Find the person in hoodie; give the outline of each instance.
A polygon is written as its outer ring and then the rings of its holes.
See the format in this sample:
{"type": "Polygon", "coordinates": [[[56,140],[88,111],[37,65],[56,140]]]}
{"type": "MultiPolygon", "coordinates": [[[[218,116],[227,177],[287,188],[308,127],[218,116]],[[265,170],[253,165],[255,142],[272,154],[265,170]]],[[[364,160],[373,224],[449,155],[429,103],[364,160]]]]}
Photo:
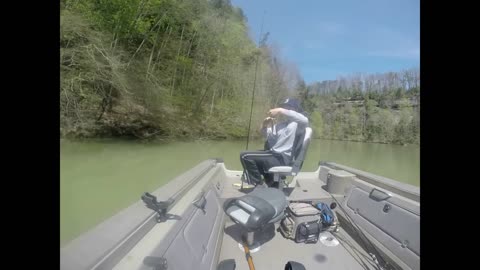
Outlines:
{"type": "Polygon", "coordinates": [[[294,98],[286,98],[275,108],[269,110],[268,115],[264,120],[262,124],[261,131],[266,139],[264,151],[243,151],[240,155],[240,160],[244,170],[244,177],[247,182],[251,184],[257,185],[265,183],[270,186],[273,185],[273,180],[272,175],[267,172],[271,167],[278,166],[289,166],[293,163],[294,152],[296,148],[296,143],[302,135],[309,123],[309,121],[298,100],[294,98]]]}

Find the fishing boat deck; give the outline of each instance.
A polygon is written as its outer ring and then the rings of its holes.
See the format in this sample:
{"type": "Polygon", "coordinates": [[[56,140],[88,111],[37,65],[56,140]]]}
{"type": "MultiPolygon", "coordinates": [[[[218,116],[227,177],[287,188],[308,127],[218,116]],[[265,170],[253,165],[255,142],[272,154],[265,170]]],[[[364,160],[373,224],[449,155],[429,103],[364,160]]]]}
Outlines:
{"type": "MultiPolygon", "coordinates": [[[[287,197],[287,200],[292,201],[304,201],[317,200],[330,202],[332,198],[330,194],[322,187],[326,184],[315,176],[315,173],[305,172],[306,173],[301,173],[296,177],[295,182],[289,185],[291,187],[284,188],[284,192],[287,197]]],[[[225,184],[222,191],[221,198],[225,199],[227,198],[240,197],[250,192],[254,188],[245,188],[242,192],[237,185],[241,182],[240,177],[240,172],[231,171],[226,175],[225,184]]]]}
{"type": "MultiPolygon", "coordinates": [[[[257,269],[284,269],[285,264],[289,261],[293,261],[301,263],[308,269],[376,269],[374,263],[365,250],[360,247],[342,228],[334,237],[341,243],[336,246],[327,246],[319,241],[313,244],[296,243],[292,240],[284,238],[278,230],[278,225],[274,228],[270,228],[262,235],[261,239],[254,239],[263,243],[258,251],[251,254],[254,264],[257,269]]],[[[238,269],[249,269],[244,251],[238,245],[241,233],[239,226],[230,221],[225,224],[223,240],[220,256],[220,261],[230,259],[234,259],[238,269]]]]}
{"type": "MultiPolygon", "coordinates": [[[[289,261],[293,261],[301,263],[308,269],[376,269],[376,265],[366,251],[342,228],[337,233],[323,232],[326,236],[333,236],[338,240],[339,244],[335,246],[328,246],[319,241],[314,244],[297,243],[290,239],[285,238],[278,229],[279,222],[267,228],[261,233],[255,234],[254,240],[262,244],[258,251],[251,253],[255,267],[259,269],[284,269],[285,264],[289,261]]],[[[294,187],[283,189],[289,201],[315,200],[330,203],[332,199],[331,195],[322,188],[325,183],[307,173],[301,173],[295,180],[294,187]]],[[[241,226],[228,219],[225,224],[219,261],[234,259],[238,269],[249,269],[244,250],[238,245],[241,241],[242,230],[241,226]]],[[[253,190],[248,188],[242,191],[234,184],[240,181],[239,175],[230,174],[227,178],[221,195],[223,199],[242,196],[253,190]]]]}
{"type": "MultiPolygon", "coordinates": [[[[151,193],[161,202],[173,197],[174,204],[168,209],[168,219],[162,222],[157,222],[158,215],[142,199],[124,209],[61,249],[61,268],[72,270],[97,269],[136,270],[147,270],[167,264],[169,269],[180,269],[219,270],[218,266],[224,261],[235,259],[236,269],[249,269],[243,248],[239,245],[244,230],[225,214],[223,207],[226,199],[247,195],[254,187],[240,190],[241,172],[226,169],[223,163],[213,159],[199,164],[151,193]]],[[[254,241],[261,244],[260,249],[251,252],[256,269],[284,269],[285,264],[290,261],[300,263],[307,269],[379,269],[369,254],[374,254],[384,269],[419,270],[419,191],[415,188],[334,163],[323,163],[315,172],[302,172],[293,178],[287,178],[288,186],[283,189],[288,202],[302,201],[314,204],[321,202],[331,205],[334,201],[338,206],[333,208],[339,222],[339,232],[322,232],[319,241],[314,244],[297,243],[284,237],[279,230],[279,222],[266,226],[261,233],[255,232],[254,241]],[[337,169],[347,170],[356,174],[349,184],[349,192],[340,192],[327,176],[346,175],[337,169]]]]}

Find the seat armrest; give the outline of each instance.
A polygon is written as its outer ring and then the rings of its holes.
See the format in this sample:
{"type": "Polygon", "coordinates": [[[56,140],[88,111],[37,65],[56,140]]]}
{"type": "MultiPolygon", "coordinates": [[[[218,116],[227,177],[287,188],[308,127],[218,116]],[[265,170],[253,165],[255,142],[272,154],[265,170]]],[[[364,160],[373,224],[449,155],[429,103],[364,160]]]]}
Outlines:
{"type": "Polygon", "coordinates": [[[271,173],[287,173],[287,174],[292,172],[292,167],[290,166],[278,166],[270,168],[268,172],[271,173]]]}

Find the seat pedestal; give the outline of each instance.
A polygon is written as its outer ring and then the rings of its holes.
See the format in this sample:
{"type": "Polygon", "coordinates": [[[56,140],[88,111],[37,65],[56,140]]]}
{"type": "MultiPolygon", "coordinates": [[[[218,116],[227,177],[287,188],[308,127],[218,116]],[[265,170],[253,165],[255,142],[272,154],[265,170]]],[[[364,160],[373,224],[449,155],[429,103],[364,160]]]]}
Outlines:
{"type": "Polygon", "coordinates": [[[272,239],[275,234],[275,222],[279,222],[285,215],[285,210],[288,204],[284,193],[274,188],[257,187],[248,194],[241,197],[228,200],[224,203],[224,210],[229,217],[241,228],[235,238],[239,240],[242,250],[244,242],[252,252],[257,251],[262,244],[272,239]]]}
{"type": "MultiPolygon", "coordinates": [[[[242,235],[241,238],[244,243],[246,243],[250,252],[250,253],[254,253],[260,250],[261,246],[261,244],[259,241],[255,241],[254,238],[254,236],[255,232],[249,232],[245,231],[242,235]]],[[[241,250],[244,251],[243,243],[239,243],[238,245],[241,250]]]]}

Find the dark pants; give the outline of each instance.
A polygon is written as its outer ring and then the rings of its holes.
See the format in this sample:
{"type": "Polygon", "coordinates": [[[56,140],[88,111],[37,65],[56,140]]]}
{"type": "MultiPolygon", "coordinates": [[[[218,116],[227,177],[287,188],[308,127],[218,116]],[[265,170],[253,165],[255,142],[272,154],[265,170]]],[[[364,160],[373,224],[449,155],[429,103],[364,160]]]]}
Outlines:
{"type": "Polygon", "coordinates": [[[279,166],[283,166],[284,164],[283,160],[280,154],[275,153],[271,151],[243,151],[240,155],[240,160],[244,170],[246,179],[247,179],[248,183],[257,185],[262,183],[262,174],[268,184],[272,183],[273,179],[272,175],[267,172],[272,167],[279,166]]]}

